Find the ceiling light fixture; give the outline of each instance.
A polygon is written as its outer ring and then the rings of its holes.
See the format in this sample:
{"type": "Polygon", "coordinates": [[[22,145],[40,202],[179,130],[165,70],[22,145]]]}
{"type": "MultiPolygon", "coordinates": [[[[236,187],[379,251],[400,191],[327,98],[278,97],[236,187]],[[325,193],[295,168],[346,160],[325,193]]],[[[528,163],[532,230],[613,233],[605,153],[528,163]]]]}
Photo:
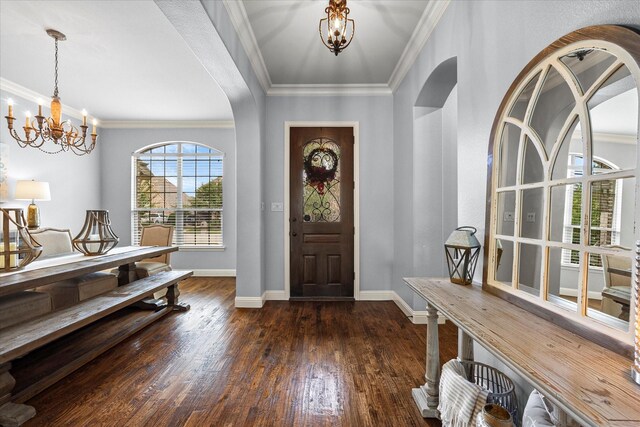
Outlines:
{"type": "Polygon", "coordinates": [[[50,105],[51,117],[45,118],[42,114],[42,100],[38,100],[38,113],[32,121],[30,112],[26,112],[26,117],[24,129],[24,140],[13,127],[14,118],[13,113],[13,101],[8,99],[8,114],[6,118],[11,136],[15,139],[21,148],[30,147],[37,148],[46,153],[53,154],[63,151],[71,151],[78,156],[90,153],[95,147],[97,136],[96,130],[97,122],[93,119],[93,129],[91,135],[91,141],[88,145],[85,141],[87,130],[87,112],[83,109],[83,121],[80,127],[81,134],[77,127],[73,126],[70,120],[62,121],[62,107],[58,93],[58,42],[66,40],[66,36],[61,32],[51,29],[46,29],[47,34],[55,40],[55,81],[54,90],[50,105]],[[49,141],[53,142],[54,146],[52,150],[45,148],[44,144],[49,141]]]}
{"type": "Polygon", "coordinates": [[[351,10],[347,6],[347,0],[329,0],[329,6],[324,10],[328,17],[320,19],[319,26],[319,31],[321,39],[324,45],[337,56],[341,52],[348,47],[352,40],[355,33],[355,20],[347,18],[351,10]],[[350,37],[346,37],[349,22],[351,25],[350,37]],[[326,34],[326,41],[323,34],[326,34]]]}

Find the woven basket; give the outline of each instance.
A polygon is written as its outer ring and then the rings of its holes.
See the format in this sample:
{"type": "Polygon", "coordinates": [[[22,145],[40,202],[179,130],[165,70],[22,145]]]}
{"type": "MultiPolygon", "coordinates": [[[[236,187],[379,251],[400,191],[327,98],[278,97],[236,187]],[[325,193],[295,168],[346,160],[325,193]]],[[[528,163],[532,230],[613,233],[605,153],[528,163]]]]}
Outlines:
{"type": "Polygon", "coordinates": [[[473,382],[490,392],[487,398],[487,403],[495,403],[500,405],[507,409],[511,415],[512,419],[516,426],[520,425],[518,414],[518,408],[514,385],[510,378],[497,369],[482,363],[470,361],[460,361],[469,375],[468,380],[473,382]]]}

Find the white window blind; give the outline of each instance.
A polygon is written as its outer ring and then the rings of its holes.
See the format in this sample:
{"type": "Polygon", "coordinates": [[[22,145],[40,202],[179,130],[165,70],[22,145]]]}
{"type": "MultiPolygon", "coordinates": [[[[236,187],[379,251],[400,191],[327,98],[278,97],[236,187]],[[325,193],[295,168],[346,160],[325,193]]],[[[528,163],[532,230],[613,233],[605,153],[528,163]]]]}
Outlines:
{"type": "Polygon", "coordinates": [[[203,145],[189,142],[173,142],[151,146],[133,154],[132,213],[132,241],[139,245],[142,228],[147,225],[156,224],[174,225],[173,245],[203,247],[212,246],[219,247],[223,245],[223,153],[219,151],[203,145]]]}
{"type": "MultiPolygon", "coordinates": [[[[620,240],[620,210],[616,201],[616,194],[621,194],[622,180],[603,180],[594,181],[591,187],[590,238],[589,245],[596,246],[618,245],[620,240]]],[[[565,206],[564,230],[563,243],[580,244],[581,228],[581,216],[582,184],[567,185],[567,194],[565,206]]],[[[569,159],[567,177],[570,178],[582,176],[583,156],[576,154],[570,154],[569,159]]],[[[578,266],[580,262],[578,250],[562,249],[562,264],[578,266]]],[[[619,169],[603,159],[598,160],[594,159],[592,167],[593,174],[599,174],[604,172],[619,169]]],[[[590,255],[589,267],[602,267],[601,257],[597,255],[590,255]]]]}

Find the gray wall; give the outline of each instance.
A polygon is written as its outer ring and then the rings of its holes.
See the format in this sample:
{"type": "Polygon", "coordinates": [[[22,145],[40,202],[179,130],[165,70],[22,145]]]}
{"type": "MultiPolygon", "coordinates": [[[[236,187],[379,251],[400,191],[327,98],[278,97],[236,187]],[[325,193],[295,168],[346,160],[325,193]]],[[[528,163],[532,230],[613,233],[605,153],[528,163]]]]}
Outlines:
{"type": "Polygon", "coordinates": [[[101,130],[100,161],[102,206],[109,210],[114,232],[120,237],[120,244],[131,244],[131,225],[132,153],[146,146],[156,143],[174,141],[185,141],[201,143],[224,152],[223,203],[223,227],[224,251],[199,249],[191,251],[184,250],[172,255],[172,265],[177,268],[202,269],[236,269],[236,207],[235,132],[233,128],[159,129],[108,129],[101,130]]]}
{"type": "MultiPolygon", "coordinates": [[[[74,233],[78,233],[84,222],[86,209],[101,209],[99,179],[100,153],[98,148],[88,155],[78,156],[69,152],[51,155],[30,147],[20,148],[15,140],[10,135],[4,117],[8,114],[6,100],[11,97],[14,101],[14,127],[23,138],[24,112],[30,111],[32,116],[37,113],[37,105],[34,100],[26,100],[8,92],[0,91],[2,124],[0,134],[0,142],[9,145],[8,159],[2,159],[8,166],[8,173],[10,193],[8,202],[0,203],[1,207],[19,207],[26,208],[30,202],[13,200],[16,180],[33,180],[50,182],[51,201],[40,201],[35,203],[40,207],[42,227],[68,228],[74,233]]],[[[104,144],[102,129],[98,129],[98,145],[104,144]]],[[[82,120],[71,118],[76,127],[82,120]]],[[[43,114],[49,116],[49,109],[45,106],[43,114]]],[[[51,147],[52,143],[47,143],[46,147],[51,147]]],[[[63,119],[70,118],[65,115],[63,119]]]]}
{"type": "Polygon", "coordinates": [[[392,96],[332,97],[267,97],[267,134],[265,156],[265,199],[267,208],[266,227],[266,281],[268,290],[284,290],[284,271],[283,212],[273,212],[269,210],[271,202],[282,202],[284,198],[284,121],[359,121],[360,139],[360,218],[361,290],[387,290],[391,279],[392,241],[393,188],[392,183],[393,149],[392,96]]]}
{"type": "MultiPolygon", "coordinates": [[[[411,206],[415,187],[413,180],[413,107],[424,83],[434,68],[447,59],[456,56],[458,63],[458,223],[478,227],[480,236],[484,234],[485,218],[487,156],[489,136],[495,114],[506,91],[521,69],[541,50],[556,39],[578,28],[596,24],[640,24],[640,11],[637,1],[486,1],[452,1],[411,69],[394,95],[394,243],[394,262],[392,288],[409,303],[412,299],[406,292],[402,277],[412,274],[412,244],[413,218],[411,206]]],[[[476,272],[476,280],[481,279],[482,264],[476,272]]],[[[526,385],[520,381],[519,385],[528,390],[526,385]]]]}

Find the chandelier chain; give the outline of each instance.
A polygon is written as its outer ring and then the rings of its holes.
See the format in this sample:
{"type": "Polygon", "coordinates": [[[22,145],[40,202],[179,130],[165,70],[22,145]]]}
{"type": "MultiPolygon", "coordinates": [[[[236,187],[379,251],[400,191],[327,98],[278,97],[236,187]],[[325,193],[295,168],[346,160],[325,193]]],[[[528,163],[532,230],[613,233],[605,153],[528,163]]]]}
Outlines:
{"type": "Polygon", "coordinates": [[[58,97],[58,38],[55,38],[55,74],[54,91],[53,95],[54,97],[58,97]]]}

